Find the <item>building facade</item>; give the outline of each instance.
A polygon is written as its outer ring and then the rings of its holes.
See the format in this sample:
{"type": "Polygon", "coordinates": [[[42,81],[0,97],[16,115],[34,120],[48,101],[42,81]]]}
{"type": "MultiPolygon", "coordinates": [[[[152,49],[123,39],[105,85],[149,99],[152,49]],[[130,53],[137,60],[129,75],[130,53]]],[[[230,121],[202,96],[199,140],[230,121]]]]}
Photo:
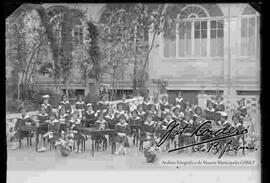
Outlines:
{"type": "MultiPolygon", "coordinates": [[[[258,96],[260,88],[260,15],[250,5],[246,4],[180,4],[178,5],[167,5],[167,17],[176,20],[168,23],[165,27],[164,33],[160,36],[153,51],[150,56],[149,71],[150,79],[160,79],[168,81],[168,93],[175,97],[177,90],[182,90],[185,96],[194,103],[198,102],[196,98],[200,92],[204,92],[208,94],[214,94],[216,90],[222,91],[224,96],[241,95],[253,95],[258,96]]],[[[150,94],[154,90],[155,86],[149,81],[150,94]]]]}
{"type": "MultiPolygon", "coordinates": [[[[182,90],[186,98],[195,104],[198,103],[198,93],[214,94],[217,90],[222,92],[224,96],[243,95],[259,96],[260,87],[260,14],[248,4],[167,4],[165,9],[166,17],[169,21],[165,24],[163,33],[155,40],[155,44],[149,58],[149,64],[147,68],[149,79],[146,84],[150,94],[156,90],[156,86],[151,80],[158,79],[169,81],[167,89],[172,101],[178,91],[182,90]]],[[[75,43],[81,41],[84,34],[77,33],[84,31],[84,22],[90,20],[98,24],[103,12],[106,10],[106,4],[59,4],[61,6],[83,10],[87,17],[79,22],[73,29],[73,36],[74,48],[72,52],[73,68],[69,82],[69,88],[79,94],[86,94],[92,91],[95,83],[94,79],[83,80],[81,76],[80,66],[82,61],[87,59],[88,55],[80,45],[75,43]]],[[[118,82],[118,89],[121,91],[131,93],[133,81],[131,75],[133,64],[122,71],[122,78],[118,82]]],[[[54,89],[55,82],[47,75],[39,75],[38,82],[41,88],[49,88],[54,89]]],[[[50,62],[52,59],[52,54],[48,46],[41,49],[48,54],[40,54],[44,55],[43,62],[50,62]]],[[[47,10],[53,12],[53,7],[57,6],[57,4],[42,4],[47,10]]],[[[112,86],[112,81],[110,77],[104,77],[104,82],[108,83],[112,86]]],[[[149,43],[153,33],[149,30],[149,43]]],[[[58,17],[57,12],[51,17],[58,17]]],[[[57,25],[54,30],[57,31],[57,25]]]]}

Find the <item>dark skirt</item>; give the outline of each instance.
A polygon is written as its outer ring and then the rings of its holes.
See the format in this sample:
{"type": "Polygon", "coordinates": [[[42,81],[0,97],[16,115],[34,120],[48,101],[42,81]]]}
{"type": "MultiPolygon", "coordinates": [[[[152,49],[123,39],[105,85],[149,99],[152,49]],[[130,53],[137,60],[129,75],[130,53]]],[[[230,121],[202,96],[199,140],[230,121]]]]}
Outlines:
{"type": "Polygon", "coordinates": [[[100,134],[94,134],[96,135],[92,135],[91,138],[93,140],[94,140],[99,143],[103,141],[106,141],[107,140],[105,136],[106,135],[100,134]]]}
{"type": "Polygon", "coordinates": [[[127,136],[122,137],[118,136],[116,136],[115,139],[116,143],[119,143],[124,144],[124,147],[129,147],[129,144],[127,136]]]}
{"type": "Polygon", "coordinates": [[[42,125],[37,128],[37,132],[35,133],[43,135],[48,132],[48,125],[42,125]]]}
{"type": "Polygon", "coordinates": [[[30,132],[26,131],[18,131],[15,133],[15,137],[19,139],[23,139],[25,137],[33,137],[34,134],[30,132]]]}

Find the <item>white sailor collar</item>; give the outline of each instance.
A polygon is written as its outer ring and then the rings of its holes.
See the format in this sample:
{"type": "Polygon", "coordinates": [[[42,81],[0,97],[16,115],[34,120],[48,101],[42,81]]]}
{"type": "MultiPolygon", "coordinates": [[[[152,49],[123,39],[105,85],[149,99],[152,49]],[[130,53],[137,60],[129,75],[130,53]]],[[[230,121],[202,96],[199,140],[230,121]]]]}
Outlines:
{"type": "Polygon", "coordinates": [[[23,119],[23,120],[31,117],[27,115],[26,114],[23,118],[21,115],[19,119],[23,119]]]}
{"type": "Polygon", "coordinates": [[[77,120],[71,119],[70,120],[71,123],[76,123],[76,121],[80,121],[80,119],[75,119],[77,120]]]}
{"type": "Polygon", "coordinates": [[[222,105],[224,103],[222,102],[216,102],[217,105],[222,105]]]}
{"type": "Polygon", "coordinates": [[[142,112],[138,111],[139,116],[140,115],[145,114],[145,112],[143,110],[142,112]]]}
{"type": "Polygon", "coordinates": [[[184,123],[189,124],[193,124],[193,120],[188,120],[190,121],[184,120],[183,121],[184,123]]]}
{"type": "Polygon", "coordinates": [[[180,102],[184,99],[181,97],[182,98],[176,97],[176,101],[179,102],[180,102]]]}
{"type": "Polygon", "coordinates": [[[61,103],[65,104],[69,104],[69,101],[62,101],[61,103]]]}
{"type": "Polygon", "coordinates": [[[151,111],[147,111],[152,114],[157,114],[157,111],[154,112],[150,110],[151,111]]]}
{"type": "Polygon", "coordinates": [[[118,124],[117,122],[117,125],[122,126],[127,126],[129,124],[127,122],[123,123],[119,122],[118,124]]]}
{"type": "Polygon", "coordinates": [[[211,110],[208,108],[206,108],[206,110],[211,112],[215,112],[215,109],[213,107],[211,110]]]}
{"type": "Polygon", "coordinates": [[[152,121],[150,123],[146,121],[143,123],[149,126],[150,126],[152,125],[156,122],[152,121]]]}
{"type": "Polygon", "coordinates": [[[105,116],[106,118],[113,119],[114,117],[114,112],[111,116],[108,114],[105,116]]]}
{"type": "Polygon", "coordinates": [[[148,102],[143,101],[143,104],[148,105],[152,104],[151,103],[150,101],[148,102]]]}
{"type": "Polygon", "coordinates": [[[223,125],[230,124],[229,121],[226,120],[223,124],[223,125]]]}
{"type": "Polygon", "coordinates": [[[52,122],[51,120],[51,123],[56,123],[60,122],[56,119],[55,118],[52,122]]]}
{"type": "Polygon", "coordinates": [[[60,118],[64,118],[69,115],[67,114],[63,114],[65,115],[59,115],[60,118]]]}
{"type": "Polygon", "coordinates": [[[46,108],[49,106],[52,106],[48,103],[49,104],[44,104],[43,102],[42,106],[46,108]]]}
{"type": "Polygon", "coordinates": [[[90,111],[92,112],[87,111],[86,112],[88,115],[91,114],[95,113],[95,111],[90,111]]]}
{"type": "Polygon", "coordinates": [[[48,114],[47,113],[43,114],[39,113],[38,116],[48,116],[48,114]]]}
{"type": "Polygon", "coordinates": [[[166,119],[162,120],[168,124],[172,122],[174,120],[172,119],[169,121],[165,120],[167,119],[165,118],[166,119]]]}
{"type": "Polygon", "coordinates": [[[99,101],[98,100],[98,104],[109,104],[109,101],[101,101],[103,100],[99,101]]]}
{"type": "Polygon", "coordinates": [[[234,127],[238,127],[242,125],[241,123],[236,123],[238,124],[234,125],[234,127]]]}
{"type": "Polygon", "coordinates": [[[76,104],[84,104],[86,102],[83,101],[79,102],[81,101],[77,101],[76,104]]]}
{"type": "Polygon", "coordinates": [[[102,121],[99,119],[95,122],[100,123],[106,123],[106,120],[104,118],[102,121]]]}
{"type": "Polygon", "coordinates": [[[165,103],[160,103],[165,106],[170,104],[168,102],[168,101],[165,103]]]}
{"type": "Polygon", "coordinates": [[[242,106],[240,107],[239,105],[238,109],[245,109],[246,107],[247,106],[242,106]]]}
{"type": "Polygon", "coordinates": [[[133,120],[140,120],[140,117],[138,115],[136,118],[132,117],[130,118],[133,120]]]}

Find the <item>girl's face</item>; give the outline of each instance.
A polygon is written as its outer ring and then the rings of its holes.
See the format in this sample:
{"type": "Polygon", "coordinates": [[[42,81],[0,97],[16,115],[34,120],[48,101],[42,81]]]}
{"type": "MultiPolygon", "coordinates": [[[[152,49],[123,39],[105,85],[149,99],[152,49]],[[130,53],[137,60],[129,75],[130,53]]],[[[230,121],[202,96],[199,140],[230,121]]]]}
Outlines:
{"type": "Polygon", "coordinates": [[[50,121],[51,119],[52,121],[55,120],[55,116],[53,115],[51,115],[50,117],[50,121]]]}
{"type": "Polygon", "coordinates": [[[62,115],[66,113],[65,108],[63,108],[62,107],[61,112],[62,115]]]}
{"type": "Polygon", "coordinates": [[[122,105],[119,105],[118,108],[119,111],[122,111],[123,109],[122,105]]]}
{"type": "Polygon", "coordinates": [[[106,102],[105,101],[107,100],[107,96],[105,94],[102,98],[102,101],[106,102]]]}
{"type": "Polygon", "coordinates": [[[197,108],[195,112],[197,115],[200,115],[202,112],[201,108],[197,108]]]}
{"type": "Polygon", "coordinates": [[[243,107],[244,106],[244,102],[242,101],[240,102],[239,103],[240,107],[243,107]]]}
{"type": "Polygon", "coordinates": [[[177,95],[178,98],[181,98],[182,97],[182,93],[179,92],[177,95]]]}
{"type": "Polygon", "coordinates": [[[171,115],[166,115],[166,120],[169,121],[171,120],[171,115]]]}
{"type": "Polygon", "coordinates": [[[147,122],[151,122],[152,120],[152,118],[149,114],[146,119],[147,122]]]}
{"type": "Polygon", "coordinates": [[[209,110],[210,109],[214,108],[213,107],[213,106],[210,102],[208,105],[209,110]]]}
{"type": "Polygon", "coordinates": [[[180,111],[177,107],[174,112],[175,114],[179,114],[180,112],[180,111]]]}
{"type": "Polygon", "coordinates": [[[109,114],[113,114],[113,109],[111,108],[109,108],[108,111],[109,114]]]}
{"type": "Polygon", "coordinates": [[[143,111],[143,107],[141,106],[139,106],[138,109],[141,113],[143,111]]]}
{"type": "Polygon", "coordinates": [[[225,122],[226,118],[223,116],[221,116],[220,119],[221,122],[225,122]]]}
{"type": "Polygon", "coordinates": [[[124,118],[120,118],[120,123],[123,123],[121,124],[125,123],[125,119],[124,118]]]}
{"type": "Polygon", "coordinates": [[[88,106],[88,108],[87,108],[89,112],[92,112],[93,108],[92,110],[92,106],[88,106]]]}
{"type": "Polygon", "coordinates": [[[234,116],[232,119],[232,121],[235,123],[233,124],[238,124],[239,121],[237,117],[234,116]]]}
{"type": "Polygon", "coordinates": [[[220,97],[217,98],[217,103],[220,103],[222,101],[220,97]]]}
{"type": "Polygon", "coordinates": [[[79,99],[80,103],[82,101],[82,97],[80,95],[79,99]]]}
{"type": "Polygon", "coordinates": [[[67,96],[63,96],[63,101],[67,101],[67,96]]]}
{"type": "Polygon", "coordinates": [[[45,114],[46,113],[45,108],[42,107],[40,112],[42,113],[40,114],[45,114]]]}

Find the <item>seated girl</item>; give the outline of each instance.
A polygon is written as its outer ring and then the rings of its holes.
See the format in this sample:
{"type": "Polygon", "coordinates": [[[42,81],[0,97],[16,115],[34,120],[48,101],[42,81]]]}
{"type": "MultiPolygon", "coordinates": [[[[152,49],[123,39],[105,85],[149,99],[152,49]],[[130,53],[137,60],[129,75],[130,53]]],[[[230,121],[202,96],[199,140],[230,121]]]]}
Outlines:
{"type": "Polygon", "coordinates": [[[159,115],[158,112],[156,108],[156,105],[152,104],[150,104],[149,107],[149,111],[148,112],[152,114],[152,116],[153,120],[157,122],[158,120],[159,122],[161,115],[160,117],[160,113],[159,115]]]}
{"type": "Polygon", "coordinates": [[[17,142],[25,137],[29,137],[30,135],[32,138],[33,134],[31,132],[22,130],[22,127],[25,126],[30,126],[34,125],[34,120],[27,115],[26,110],[27,109],[23,108],[21,110],[21,117],[18,118],[15,124],[14,131],[15,131],[15,135],[14,135],[16,140],[13,144],[12,150],[13,149],[17,149],[18,145],[17,146],[17,142]]]}
{"type": "MultiPolygon", "coordinates": [[[[147,145],[150,146],[151,146],[151,147],[155,145],[157,140],[157,138],[155,134],[157,127],[157,122],[153,121],[152,118],[152,114],[150,113],[149,112],[146,116],[146,121],[142,124],[141,133],[141,140],[143,141],[147,141],[151,142],[147,145]]],[[[142,148],[144,148],[143,146],[142,148]]]]}
{"type": "Polygon", "coordinates": [[[127,118],[128,118],[127,113],[124,109],[123,104],[122,103],[118,103],[117,106],[117,110],[114,115],[115,115],[115,118],[118,122],[119,120],[118,116],[120,116],[120,114],[124,114],[126,117],[127,118]]]}
{"type": "Polygon", "coordinates": [[[133,136],[133,144],[135,145],[136,140],[138,140],[139,136],[139,130],[141,127],[141,119],[138,115],[137,111],[136,110],[132,110],[134,111],[131,111],[131,116],[128,121],[128,122],[130,129],[130,133],[131,131],[130,135],[133,136]]]}
{"type": "MultiPolygon", "coordinates": [[[[48,132],[48,128],[50,116],[46,113],[46,111],[44,107],[41,107],[39,114],[37,115],[38,123],[36,134],[38,139],[39,137],[40,134],[42,136],[48,132]]],[[[39,149],[45,150],[45,139],[43,139],[42,142],[42,147],[39,149]]]]}
{"type": "Polygon", "coordinates": [[[72,119],[70,120],[71,124],[71,129],[73,133],[73,138],[75,142],[75,152],[79,152],[80,153],[81,151],[80,146],[81,142],[84,138],[84,135],[80,133],[80,129],[83,127],[81,123],[81,120],[79,118],[79,112],[75,110],[72,115],[72,119]]]}
{"type": "Polygon", "coordinates": [[[192,119],[192,113],[186,112],[184,117],[184,121],[183,119],[181,123],[181,128],[184,128],[186,125],[187,127],[184,132],[180,138],[180,142],[181,146],[185,146],[189,145],[193,143],[195,143],[195,137],[190,137],[191,133],[193,133],[195,129],[194,127],[194,123],[192,119]]]}
{"type": "Polygon", "coordinates": [[[64,132],[67,131],[67,123],[69,120],[69,116],[66,112],[64,105],[62,108],[61,106],[59,117],[59,124],[60,122],[59,130],[60,134],[63,130],[64,132]]]}
{"type": "Polygon", "coordinates": [[[112,107],[108,107],[106,112],[106,116],[104,118],[107,122],[108,123],[108,127],[111,129],[115,129],[115,125],[117,122],[115,119],[115,115],[114,111],[112,107]]]}
{"type": "MultiPolygon", "coordinates": [[[[43,135],[43,137],[49,139],[47,140],[53,144],[55,144],[55,143],[58,138],[60,138],[59,127],[59,121],[57,119],[57,113],[53,112],[51,112],[50,117],[50,119],[48,121],[48,131],[47,133],[43,135]]],[[[46,148],[42,148],[37,151],[40,152],[46,151],[46,148]]]]}
{"type": "MultiPolygon", "coordinates": [[[[98,114],[98,119],[95,123],[94,128],[98,130],[104,130],[108,129],[109,126],[107,121],[104,118],[104,113],[103,111],[99,111],[98,114]]],[[[99,149],[99,145],[102,143],[106,145],[107,145],[107,139],[104,134],[96,134],[92,136],[92,139],[94,139],[96,143],[98,149],[99,149]]]]}
{"type": "MultiPolygon", "coordinates": [[[[165,117],[165,119],[161,122],[160,127],[162,130],[165,130],[169,124],[173,122],[174,120],[173,121],[171,112],[167,111],[169,112],[166,112],[165,117]]],[[[170,144],[174,142],[175,143],[176,143],[175,139],[173,135],[170,135],[167,141],[165,148],[162,150],[168,150],[170,148],[170,144]]],[[[163,134],[164,133],[160,134],[163,135],[163,134]]]]}
{"type": "Polygon", "coordinates": [[[145,116],[146,114],[143,109],[143,105],[141,104],[140,103],[137,107],[137,111],[138,115],[141,119],[143,122],[145,120],[145,116]]]}
{"type": "Polygon", "coordinates": [[[97,119],[97,117],[95,115],[95,111],[94,111],[91,103],[89,103],[85,106],[87,106],[87,110],[83,113],[83,116],[82,125],[86,127],[93,127],[95,122],[97,119]]]}
{"type": "MultiPolygon", "coordinates": [[[[239,113],[235,113],[232,118],[232,126],[236,129],[240,131],[244,130],[245,128],[242,123],[241,119],[241,115],[239,113]]],[[[235,148],[236,148],[243,145],[244,143],[245,145],[245,142],[244,135],[236,135],[238,136],[234,136],[231,138],[232,142],[232,147],[235,148]]],[[[238,151],[236,149],[235,154],[236,155],[238,151]]]]}
{"type": "Polygon", "coordinates": [[[180,120],[180,121],[184,118],[184,114],[181,110],[181,106],[179,105],[175,106],[172,108],[173,115],[172,113],[172,119],[175,120],[180,120]]]}
{"type": "Polygon", "coordinates": [[[82,119],[84,110],[85,110],[85,102],[83,101],[83,97],[84,96],[80,95],[78,96],[78,100],[75,104],[75,108],[78,112],[79,114],[79,118],[82,119]]]}
{"type": "Polygon", "coordinates": [[[115,129],[117,135],[116,138],[116,143],[117,141],[120,145],[119,149],[114,153],[117,154],[122,153],[124,156],[127,152],[127,148],[129,147],[128,139],[128,135],[130,132],[130,130],[127,122],[125,121],[127,120],[125,115],[124,114],[120,114],[119,118],[119,122],[116,124],[115,129]]]}

